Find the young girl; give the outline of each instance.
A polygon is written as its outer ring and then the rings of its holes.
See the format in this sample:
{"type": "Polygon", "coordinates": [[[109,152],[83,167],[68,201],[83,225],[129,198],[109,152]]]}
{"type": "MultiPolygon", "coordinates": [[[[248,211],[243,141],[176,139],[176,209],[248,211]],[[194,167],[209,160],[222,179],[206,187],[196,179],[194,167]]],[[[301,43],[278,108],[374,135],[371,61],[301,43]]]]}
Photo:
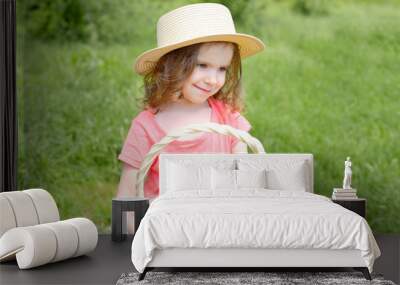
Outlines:
{"type": "MultiPolygon", "coordinates": [[[[157,35],[158,47],[142,54],[136,59],[135,71],[144,77],[145,94],[143,111],[134,118],[121,152],[118,158],[124,163],[117,196],[136,196],[135,186],[137,173],[142,161],[152,146],[163,138],[167,133],[190,124],[212,122],[228,125],[248,132],[251,127],[247,120],[238,112],[242,110],[241,69],[241,59],[264,50],[264,44],[258,39],[252,36],[236,33],[231,13],[224,5],[209,3],[183,6],[162,16],[157,22],[157,35]]],[[[200,133],[174,141],[164,148],[162,152],[175,153],[228,153],[247,152],[247,146],[236,138],[213,133],[200,133]]],[[[153,198],[158,196],[159,192],[158,157],[149,170],[144,186],[145,197],[153,198]]]]}

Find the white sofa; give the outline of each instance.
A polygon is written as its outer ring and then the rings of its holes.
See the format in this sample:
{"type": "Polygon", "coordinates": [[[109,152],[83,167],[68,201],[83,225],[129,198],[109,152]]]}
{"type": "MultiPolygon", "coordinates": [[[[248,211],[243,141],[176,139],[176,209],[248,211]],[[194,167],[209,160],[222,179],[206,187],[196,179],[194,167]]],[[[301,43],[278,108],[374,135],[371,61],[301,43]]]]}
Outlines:
{"type": "Polygon", "coordinates": [[[16,259],[20,269],[26,269],[82,255],[94,250],[97,244],[98,236],[97,229],[93,222],[85,218],[76,218],[60,221],[58,209],[52,196],[46,191],[42,189],[28,189],[30,190],[5,192],[0,193],[0,215],[1,219],[0,228],[0,262],[16,259]]]}

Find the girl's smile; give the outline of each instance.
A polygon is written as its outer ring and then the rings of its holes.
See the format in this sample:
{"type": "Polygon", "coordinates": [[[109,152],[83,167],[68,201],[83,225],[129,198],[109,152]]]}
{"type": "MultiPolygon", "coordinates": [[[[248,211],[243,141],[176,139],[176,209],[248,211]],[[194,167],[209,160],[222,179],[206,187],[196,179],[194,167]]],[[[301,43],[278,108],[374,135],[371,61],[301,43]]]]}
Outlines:
{"type": "Polygon", "coordinates": [[[193,84],[195,87],[207,93],[208,93],[212,90],[207,90],[200,87],[195,84],[193,84]]]}

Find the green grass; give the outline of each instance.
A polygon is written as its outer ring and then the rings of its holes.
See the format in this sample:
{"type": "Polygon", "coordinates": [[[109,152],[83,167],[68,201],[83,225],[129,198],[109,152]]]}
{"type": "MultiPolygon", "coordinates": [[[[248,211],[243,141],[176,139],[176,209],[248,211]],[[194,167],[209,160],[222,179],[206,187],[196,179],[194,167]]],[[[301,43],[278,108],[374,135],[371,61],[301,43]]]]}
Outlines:
{"type": "MultiPolygon", "coordinates": [[[[268,152],[300,152],[313,153],[315,161],[315,192],[329,197],[333,188],[341,185],[345,157],[351,155],[353,162],[353,185],[359,190],[359,195],[368,199],[367,216],[371,227],[375,232],[400,233],[400,191],[399,166],[400,76],[400,6],[389,1],[381,5],[373,4],[339,2],[329,7],[329,14],[305,17],[292,11],[288,1],[281,4],[269,2],[262,10],[256,5],[245,11],[244,22],[237,25],[237,31],[255,34],[268,43],[265,52],[244,61],[244,81],[247,94],[245,115],[253,126],[251,133],[261,141],[268,152]],[[255,11],[258,17],[249,17],[255,11]]],[[[147,41],[131,41],[105,44],[100,42],[82,43],[76,42],[66,43],[25,40],[19,50],[18,89],[20,140],[19,173],[19,188],[42,187],[50,191],[59,205],[62,218],[84,216],[92,218],[102,232],[109,231],[111,212],[111,198],[115,195],[120,173],[120,164],[117,157],[133,117],[139,112],[135,103],[135,96],[141,96],[141,78],[133,74],[131,66],[135,57],[141,52],[152,47],[151,40],[155,37],[150,29],[145,29],[147,41]]],[[[128,24],[117,19],[114,27],[128,24]]]]}

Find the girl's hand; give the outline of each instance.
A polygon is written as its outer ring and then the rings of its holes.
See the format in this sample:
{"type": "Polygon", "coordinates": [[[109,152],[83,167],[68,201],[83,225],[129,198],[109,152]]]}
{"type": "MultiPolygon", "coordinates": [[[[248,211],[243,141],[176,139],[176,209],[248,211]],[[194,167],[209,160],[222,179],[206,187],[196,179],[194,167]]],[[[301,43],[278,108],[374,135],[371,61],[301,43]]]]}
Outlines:
{"type": "MultiPolygon", "coordinates": [[[[136,197],[137,195],[135,186],[137,177],[138,169],[134,168],[128,164],[124,163],[122,172],[118,188],[117,197],[136,197]]],[[[127,225],[127,233],[130,234],[134,234],[135,229],[134,228],[134,213],[132,212],[127,212],[127,220],[126,218],[127,225]]]]}
{"type": "Polygon", "coordinates": [[[137,195],[135,186],[137,177],[138,169],[135,168],[125,163],[124,163],[118,188],[117,197],[136,197],[137,195]]]}

